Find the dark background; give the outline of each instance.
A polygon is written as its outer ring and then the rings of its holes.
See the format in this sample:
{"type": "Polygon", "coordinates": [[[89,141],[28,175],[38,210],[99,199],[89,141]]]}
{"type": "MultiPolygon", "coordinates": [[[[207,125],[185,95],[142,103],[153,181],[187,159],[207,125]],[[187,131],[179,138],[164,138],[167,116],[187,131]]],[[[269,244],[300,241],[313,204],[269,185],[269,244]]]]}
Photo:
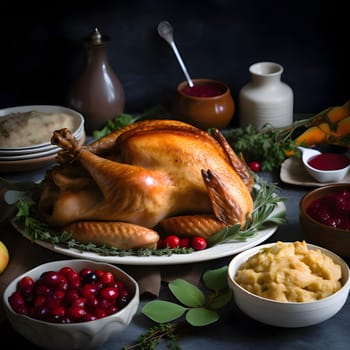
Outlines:
{"type": "Polygon", "coordinates": [[[23,3],[5,0],[0,3],[1,52],[0,67],[0,108],[30,104],[49,104],[66,105],[70,87],[83,68],[85,55],[83,41],[96,27],[104,34],[111,37],[108,52],[111,66],[123,84],[126,96],[125,112],[138,113],[159,103],[167,106],[174,96],[176,85],[185,78],[169,45],[158,36],[156,28],[160,21],[167,20],[173,25],[176,43],[192,78],[212,78],[225,81],[230,87],[236,102],[240,88],[250,79],[248,69],[251,64],[261,61],[275,61],[285,68],[281,79],[294,89],[294,109],[295,113],[316,113],[327,107],[342,104],[350,97],[349,47],[350,29],[348,11],[336,1],[281,1],[241,0],[163,1],[159,0],[127,1],[69,1],[45,2],[38,5],[34,0],[23,3]]]}

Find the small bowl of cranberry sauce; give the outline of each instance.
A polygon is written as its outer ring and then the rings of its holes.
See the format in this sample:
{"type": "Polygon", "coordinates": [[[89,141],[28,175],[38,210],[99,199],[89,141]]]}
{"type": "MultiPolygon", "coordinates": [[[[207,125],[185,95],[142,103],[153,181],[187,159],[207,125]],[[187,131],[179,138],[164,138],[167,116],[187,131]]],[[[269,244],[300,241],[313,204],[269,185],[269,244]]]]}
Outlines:
{"type": "Polygon", "coordinates": [[[339,255],[346,258],[350,258],[350,183],[338,183],[334,184],[330,184],[319,187],[308,192],[301,198],[299,205],[299,221],[306,241],[323,247],[330,250],[339,255]]]}
{"type": "Polygon", "coordinates": [[[191,124],[199,128],[204,129],[215,128],[222,129],[228,126],[234,116],[235,108],[235,104],[228,85],[223,82],[211,79],[192,79],[194,86],[190,87],[187,81],[183,81],[178,85],[172,108],[172,112],[175,118],[191,124]]]}
{"type": "Polygon", "coordinates": [[[302,160],[305,168],[310,175],[319,182],[323,183],[330,182],[337,182],[342,181],[348,172],[350,165],[350,159],[347,155],[343,153],[329,152],[321,152],[317,150],[310,148],[299,147],[299,149],[302,153],[302,160]]]}

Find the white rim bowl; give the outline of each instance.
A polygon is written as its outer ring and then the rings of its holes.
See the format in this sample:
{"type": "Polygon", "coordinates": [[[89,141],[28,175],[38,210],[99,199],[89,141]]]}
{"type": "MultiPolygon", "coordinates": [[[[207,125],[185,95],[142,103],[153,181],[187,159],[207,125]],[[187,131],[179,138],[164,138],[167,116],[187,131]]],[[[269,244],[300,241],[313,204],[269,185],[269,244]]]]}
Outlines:
{"type": "Polygon", "coordinates": [[[28,340],[38,346],[48,349],[63,349],[67,350],[72,349],[85,349],[97,347],[124,330],[131,321],[137,310],[139,305],[139,288],[137,282],[129,275],[119,268],[110,264],[81,259],[71,259],[51,262],[37,266],[14,279],[6,288],[3,294],[2,300],[6,314],[10,322],[16,331],[21,334],[28,340]],[[52,270],[56,271],[65,266],[69,266],[73,268],[77,271],[85,267],[89,267],[93,269],[101,269],[112,272],[116,278],[121,280],[126,284],[126,288],[133,293],[133,296],[126,306],[116,313],[94,321],[65,324],[50,323],[35,319],[16,313],[9,304],[8,299],[11,294],[16,290],[17,283],[25,276],[30,276],[37,281],[42,272],[52,270]]]}
{"type": "Polygon", "coordinates": [[[234,299],[236,304],[240,310],[250,317],[260,322],[274,326],[290,328],[305,327],[323,322],[335,315],[344,305],[348,297],[350,286],[350,273],[349,268],[345,261],[337,255],[327,249],[311,244],[307,244],[309,249],[318,249],[323,253],[331,257],[333,261],[340,265],[342,270],[342,281],[343,285],[340,290],[326,298],[317,301],[309,302],[282,302],[269,299],[256,295],[246,290],[237,283],[234,278],[240,266],[250,257],[259,252],[261,249],[271,247],[277,243],[269,243],[252,248],[241,253],[234,257],[228,265],[228,283],[233,291],[234,299]]]}
{"type": "MultiPolygon", "coordinates": [[[[83,133],[84,129],[84,118],[82,114],[72,109],[63,106],[49,105],[29,105],[27,106],[22,106],[6,108],[0,110],[0,119],[12,113],[23,113],[33,111],[41,112],[46,113],[65,113],[74,117],[75,129],[71,130],[74,137],[80,139],[83,133]]],[[[15,155],[38,152],[47,151],[54,148],[56,149],[59,147],[52,145],[50,141],[40,144],[33,145],[21,147],[0,148],[0,154],[4,156],[7,155],[15,155]]]]}
{"type": "Polygon", "coordinates": [[[316,150],[302,147],[298,147],[302,153],[302,161],[305,168],[308,173],[315,179],[320,183],[329,182],[338,182],[342,180],[346,175],[350,167],[350,165],[344,168],[335,170],[320,170],[313,167],[309,165],[308,161],[313,157],[322,153],[316,150]]]}

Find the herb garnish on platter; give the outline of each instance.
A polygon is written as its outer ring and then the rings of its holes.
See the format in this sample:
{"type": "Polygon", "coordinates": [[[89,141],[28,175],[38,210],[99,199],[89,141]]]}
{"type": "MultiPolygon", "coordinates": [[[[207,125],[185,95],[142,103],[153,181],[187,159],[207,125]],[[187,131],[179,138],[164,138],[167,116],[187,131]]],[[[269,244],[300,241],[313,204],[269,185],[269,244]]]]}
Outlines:
{"type": "MultiPolygon", "coordinates": [[[[64,248],[71,248],[80,251],[92,252],[104,256],[140,256],[144,257],[151,256],[157,256],[177,254],[185,254],[193,252],[192,248],[180,248],[171,249],[167,248],[159,249],[149,249],[127,250],[105,245],[97,245],[92,243],[84,244],[72,239],[70,233],[60,230],[56,230],[52,228],[41,218],[37,208],[37,200],[41,185],[32,182],[32,188],[27,182],[25,188],[20,184],[17,185],[18,189],[18,199],[16,204],[18,211],[13,221],[14,226],[27,238],[33,241],[41,241],[60,246],[64,248]]],[[[246,226],[242,230],[238,224],[220,231],[208,240],[208,246],[211,247],[220,243],[236,241],[244,241],[256,234],[258,230],[262,229],[271,224],[282,224],[286,222],[284,210],[273,213],[279,202],[286,200],[277,195],[278,188],[273,184],[269,184],[256,176],[256,184],[252,192],[254,203],[254,209],[252,213],[252,219],[247,221],[246,226]]],[[[16,189],[16,185],[12,183],[11,190],[16,189]]]]}

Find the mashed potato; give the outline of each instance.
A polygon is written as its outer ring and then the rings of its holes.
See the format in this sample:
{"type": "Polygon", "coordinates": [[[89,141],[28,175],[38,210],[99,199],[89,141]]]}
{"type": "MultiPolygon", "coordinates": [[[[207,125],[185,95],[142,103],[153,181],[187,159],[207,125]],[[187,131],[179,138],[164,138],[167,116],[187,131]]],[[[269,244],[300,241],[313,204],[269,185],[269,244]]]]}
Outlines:
{"type": "Polygon", "coordinates": [[[308,249],[305,241],[300,242],[288,243],[278,242],[272,246],[262,250],[247,260],[239,269],[235,277],[235,281],[245,289],[259,296],[278,301],[299,302],[308,302],[318,300],[326,297],[334,293],[341,288],[341,267],[330,258],[319,250],[314,250],[308,249]]]}
{"type": "Polygon", "coordinates": [[[73,117],[64,113],[47,113],[35,111],[28,111],[30,112],[17,113],[13,113],[0,118],[0,148],[22,147],[40,144],[50,142],[53,131],[63,128],[67,128],[73,132],[75,131],[77,127],[73,117]]]}

